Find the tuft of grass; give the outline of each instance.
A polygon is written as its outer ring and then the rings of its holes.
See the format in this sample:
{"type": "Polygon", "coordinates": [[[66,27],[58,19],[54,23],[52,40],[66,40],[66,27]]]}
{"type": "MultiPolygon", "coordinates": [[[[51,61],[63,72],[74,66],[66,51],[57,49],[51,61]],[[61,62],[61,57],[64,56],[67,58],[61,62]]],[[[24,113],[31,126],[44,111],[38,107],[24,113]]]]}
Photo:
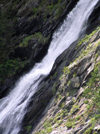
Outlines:
{"type": "Polygon", "coordinates": [[[68,119],[65,125],[66,127],[70,128],[74,128],[75,125],[75,121],[72,119],[68,119]]]}
{"type": "Polygon", "coordinates": [[[71,114],[75,112],[79,109],[79,105],[75,105],[77,104],[73,105],[73,106],[70,112],[71,112],[71,114]]]}

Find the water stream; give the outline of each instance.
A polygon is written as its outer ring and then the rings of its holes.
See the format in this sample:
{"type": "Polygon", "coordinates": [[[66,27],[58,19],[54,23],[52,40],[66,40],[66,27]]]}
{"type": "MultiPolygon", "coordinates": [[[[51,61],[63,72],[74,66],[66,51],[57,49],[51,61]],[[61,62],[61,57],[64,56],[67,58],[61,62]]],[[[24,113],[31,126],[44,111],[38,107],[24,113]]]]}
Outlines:
{"type": "Polygon", "coordinates": [[[27,111],[27,106],[29,103],[31,98],[38,88],[39,83],[40,83],[43,78],[40,76],[47,76],[50,72],[52,68],[57,57],[75,41],[77,40],[79,36],[83,29],[84,25],[86,26],[87,22],[88,19],[95,6],[99,0],[80,0],[76,6],[69,14],[66,18],[61,26],[54,34],[47,54],[40,63],[36,63],[32,70],[28,73],[21,77],[18,81],[15,86],[7,96],[0,100],[0,134],[18,134],[20,130],[22,121],[24,116],[27,111]]]}

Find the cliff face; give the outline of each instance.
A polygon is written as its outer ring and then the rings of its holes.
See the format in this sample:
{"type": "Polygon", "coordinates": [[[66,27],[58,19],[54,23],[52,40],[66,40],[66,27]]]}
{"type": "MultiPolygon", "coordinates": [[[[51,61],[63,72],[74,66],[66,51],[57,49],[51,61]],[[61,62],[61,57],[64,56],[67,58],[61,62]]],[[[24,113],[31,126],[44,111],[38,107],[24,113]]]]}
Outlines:
{"type": "MultiPolygon", "coordinates": [[[[43,118],[35,129],[33,133],[34,134],[99,134],[100,132],[100,27],[97,28],[97,29],[90,34],[85,36],[85,37],[78,42],[73,52],[73,56],[71,53],[72,58],[71,62],[68,66],[64,65],[64,67],[60,76],[54,83],[51,89],[54,96],[46,110],[45,110],[43,118]]],[[[68,53],[66,55],[66,50],[62,55],[62,56],[66,57],[65,54],[68,58],[68,53]]],[[[55,77],[59,72],[59,68],[56,72],[55,77]]]]}
{"type": "Polygon", "coordinates": [[[61,22],[63,19],[69,12],[74,7],[78,0],[55,0],[57,1],[51,0],[42,0],[44,1],[38,0],[7,0],[1,0],[0,3],[0,97],[4,96],[8,91],[8,90],[15,82],[20,75],[29,70],[33,66],[35,62],[39,62],[44,56],[46,53],[49,46],[49,43],[51,39],[53,31],[54,31],[61,22]]]}

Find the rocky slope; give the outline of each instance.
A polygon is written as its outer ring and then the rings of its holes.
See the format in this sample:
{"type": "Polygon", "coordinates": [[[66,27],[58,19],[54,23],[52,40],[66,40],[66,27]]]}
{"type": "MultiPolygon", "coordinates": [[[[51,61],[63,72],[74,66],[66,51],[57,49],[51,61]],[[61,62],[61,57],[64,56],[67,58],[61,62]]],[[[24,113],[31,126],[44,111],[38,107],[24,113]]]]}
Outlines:
{"type": "Polygon", "coordinates": [[[35,129],[33,133],[34,134],[86,134],[99,134],[100,132],[100,27],[97,28],[97,29],[90,34],[85,36],[83,39],[78,42],[75,48],[76,53],[75,51],[73,58],[74,57],[70,64],[68,66],[64,66],[62,73],[58,79],[58,81],[56,80],[53,85],[52,90],[53,94],[55,94],[44,113],[44,117],[43,117],[38,125],[35,129]]]}

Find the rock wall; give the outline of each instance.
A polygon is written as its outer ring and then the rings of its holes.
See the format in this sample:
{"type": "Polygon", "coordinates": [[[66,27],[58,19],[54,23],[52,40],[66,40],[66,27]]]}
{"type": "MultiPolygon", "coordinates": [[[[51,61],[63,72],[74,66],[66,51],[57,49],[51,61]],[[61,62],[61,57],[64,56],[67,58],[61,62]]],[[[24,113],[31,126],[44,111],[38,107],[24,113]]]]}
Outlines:
{"type": "MultiPolygon", "coordinates": [[[[68,61],[66,60],[67,65],[66,63],[64,66],[62,61],[60,65],[61,67],[62,65],[62,74],[61,72],[59,79],[58,77],[58,81],[53,79],[54,82],[52,87],[51,88],[47,90],[51,90],[54,96],[43,114],[41,119],[39,123],[35,128],[32,134],[85,134],[99,134],[100,132],[100,79],[100,27],[97,28],[97,29],[90,34],[85,36],[82,40],[79,41],[74,49],[73,53],[72,60],[70,58],[70,64],[67,63],[68,61]]],[[[69,53],[68,55],[66,54],[67,50],[62,54],[61,58],[62,57],[66,55],[68,59],[69,53]]],[[[56,73],[55,75],[59,74],[59,70],[57,67],[56,73]]],[[[46,101],[48,99],[44,96],[46,98],[42,98],[46,101]]],[[[41,96],[40,98],[41,103],[42,101],[41,96]]],[[[26,126],[26,130],[28,131],[27,128],[26,126]]],[[[33,112],[34,114],[34,109],[33,112]]]]}

